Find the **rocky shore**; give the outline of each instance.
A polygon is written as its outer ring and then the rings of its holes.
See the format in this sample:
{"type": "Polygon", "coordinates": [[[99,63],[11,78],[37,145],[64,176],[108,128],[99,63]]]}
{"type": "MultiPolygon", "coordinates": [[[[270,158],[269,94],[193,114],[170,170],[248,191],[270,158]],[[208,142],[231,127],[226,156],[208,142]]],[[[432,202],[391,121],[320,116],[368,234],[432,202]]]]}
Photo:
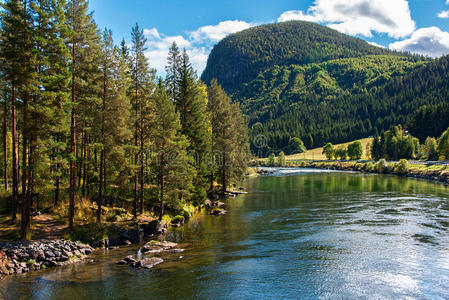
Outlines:
{"type": "Polygon", "coordinates": [[[55,240],[53,241],[38,241],[18,243],[0,243],[0,278],[8,275],[25,273],[26,272],[69,264],[82,260],[92,253],[93,249],[91,246],[75,242],[64,240],[55,240]]]}

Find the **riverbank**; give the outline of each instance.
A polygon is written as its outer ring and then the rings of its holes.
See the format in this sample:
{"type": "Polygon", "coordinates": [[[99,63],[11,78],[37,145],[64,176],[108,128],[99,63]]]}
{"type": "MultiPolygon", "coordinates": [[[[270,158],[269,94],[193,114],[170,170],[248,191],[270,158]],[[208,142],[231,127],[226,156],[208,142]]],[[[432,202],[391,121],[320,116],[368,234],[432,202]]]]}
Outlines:
{"type": "MultiPolygon", "coordinates": [[[[351,171],[380,174],[388,174],[412,178],[422,179],[449,184],[449,166],[445,165],[411,164],[404,160],[397,162],[388,162],[381,160],[376,162],[372,161],[288,161],[284,167],[326,169],[330,170],[351,171]]],[[[260,167],[272,167],[261,162],[260,167]]]]}
{"type": "Polygon", "coordinates": [[[52,241],[41,241],[10,243],[0,243],[0,279],[7,275],[20,274],[35,270],[45,269],[51,267],[61,266],[77,262],[85,258],[93,252],[93,248],[91,246],[77,242],[73,242],[65,240],[54,240],[52,241]]]}
{"type": "MultiPolygon", "coordinates": [[[[33,221],[40,220],[45,220],[47,225],[51,224],[65,227],[55,236],[54,234],[43,237],[42,232],[53,231],[48,227],[40,226],[41,224],[33,224],[36,228],[35,236],[42,239],[24,242],[12,240],[0,242],[0,279],[7,275],[20,274],[27,272],[74,263],[87,258],[96,249],[114,249],[124,246],[141,243],[153,239],[166,233],[169,227],[179,227],[183,225],[195,214],[204,209],[211,215],[222,215],[227,213],[222,207],[226,204],[218,200],[235,197],[246,192],[240,191],[215,192],[209,195],[209,199],[202,206],[191,209],[187,215],[174,217],[164,216],[164,221],[148,218],[141,218],[136,221],[131,219],[118,222],[111,222],[78,224],[73,231],[69,232],[67,226],[57,222],[47,214],[33,218],[33,221]]],[[[20,220],[13,222],[4,220],[5,224],[15,227],[20,224],[20,220]]]]}

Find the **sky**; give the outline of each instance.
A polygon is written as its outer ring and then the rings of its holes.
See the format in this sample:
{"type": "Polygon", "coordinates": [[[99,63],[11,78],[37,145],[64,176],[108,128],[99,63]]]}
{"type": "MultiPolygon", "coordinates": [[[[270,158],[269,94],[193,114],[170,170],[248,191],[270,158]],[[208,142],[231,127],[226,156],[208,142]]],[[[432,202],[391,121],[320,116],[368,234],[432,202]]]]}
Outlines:
{"type": "Polygon", "coordinates": [[[102,0],[90,0],[89,6],[99,27],[111,29],[117,44],[124,38],[129,44],[131,28],[138,22],[148,40],[146,54],[152,67],[157,69],[159,75],[163,75],[169,46],[175,41],[179,47],[186,49],[196,70],[200,75],[206,65],[208,55],[213,46],[227,35],[258,25],[293,20],[303,20],[318,23],[359,38],[378,46],[397,50],[408,51],[434,57],[449,54],[449,0],[284,0],[102,0]]]}

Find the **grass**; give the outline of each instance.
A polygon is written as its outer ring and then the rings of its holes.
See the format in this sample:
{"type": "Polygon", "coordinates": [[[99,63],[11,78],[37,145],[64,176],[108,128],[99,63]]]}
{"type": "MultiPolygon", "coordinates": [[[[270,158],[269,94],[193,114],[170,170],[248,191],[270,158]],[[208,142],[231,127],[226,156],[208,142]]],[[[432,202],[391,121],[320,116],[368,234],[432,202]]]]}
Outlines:
{"type": "MultiPolygon", "coordinates": [[[[323,146],[319,148],[311,149],[304,153],[286,156],[286,160],[288,161],[299,160],[327,160],[327,158],[322,154],[323,150],[323,146]]],[[[366,150],[367,144],[371,144],[373,140],[373,138],[363,138],[365,139],[356,140],[358,141],[362,144],[363,152],[362,160],[363,159],[370,159],[367,155],[366,150]]],[[[334,145],[334,149],[342,146],[346,148],[349,144],[355,142],[354,140],[353,142],[351,142],[340,144],[334,145]]]]}

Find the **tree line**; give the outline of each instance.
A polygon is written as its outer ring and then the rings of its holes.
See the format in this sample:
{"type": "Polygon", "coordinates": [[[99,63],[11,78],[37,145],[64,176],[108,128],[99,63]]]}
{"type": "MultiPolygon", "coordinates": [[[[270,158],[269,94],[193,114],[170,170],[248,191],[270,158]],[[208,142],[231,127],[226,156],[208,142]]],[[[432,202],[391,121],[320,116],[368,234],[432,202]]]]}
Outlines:
{"type": "Polygon", "coordinates": [[[1,72],[0,77],[3,123],[2,171],[5,193],[8,197],[11,216],[14,221],[21,213],[21,237],[26,238],[29,232],[31,212],[36,206],[34,195],[52,196],[53,206],[68,203],[68,226],[73,230],[76,204],[80,198],[88,198],[97,202],[97,222],[101,222],[102,210],[106,199],[113,198],[130,204],[135,219],[147,209],[156,211],[161,221],[166,208],[173,214],[180,211],[184,203],[201,204],[215,185],[218,181],[223,191],[244,174],[248,157],[247,121],[241,113],[240,109],[213,79],[208,87],[199,80],[186,51],[181,51],[174,42],[168,55],[165,79],[157,76],[145,56],[147,39],[137,23],[132,29],[130,46],[123,39],[119,46],[114,43],[110,29],[99,30],[85,0],[8,0],[2,3],[0,41],[1,72]]]}

